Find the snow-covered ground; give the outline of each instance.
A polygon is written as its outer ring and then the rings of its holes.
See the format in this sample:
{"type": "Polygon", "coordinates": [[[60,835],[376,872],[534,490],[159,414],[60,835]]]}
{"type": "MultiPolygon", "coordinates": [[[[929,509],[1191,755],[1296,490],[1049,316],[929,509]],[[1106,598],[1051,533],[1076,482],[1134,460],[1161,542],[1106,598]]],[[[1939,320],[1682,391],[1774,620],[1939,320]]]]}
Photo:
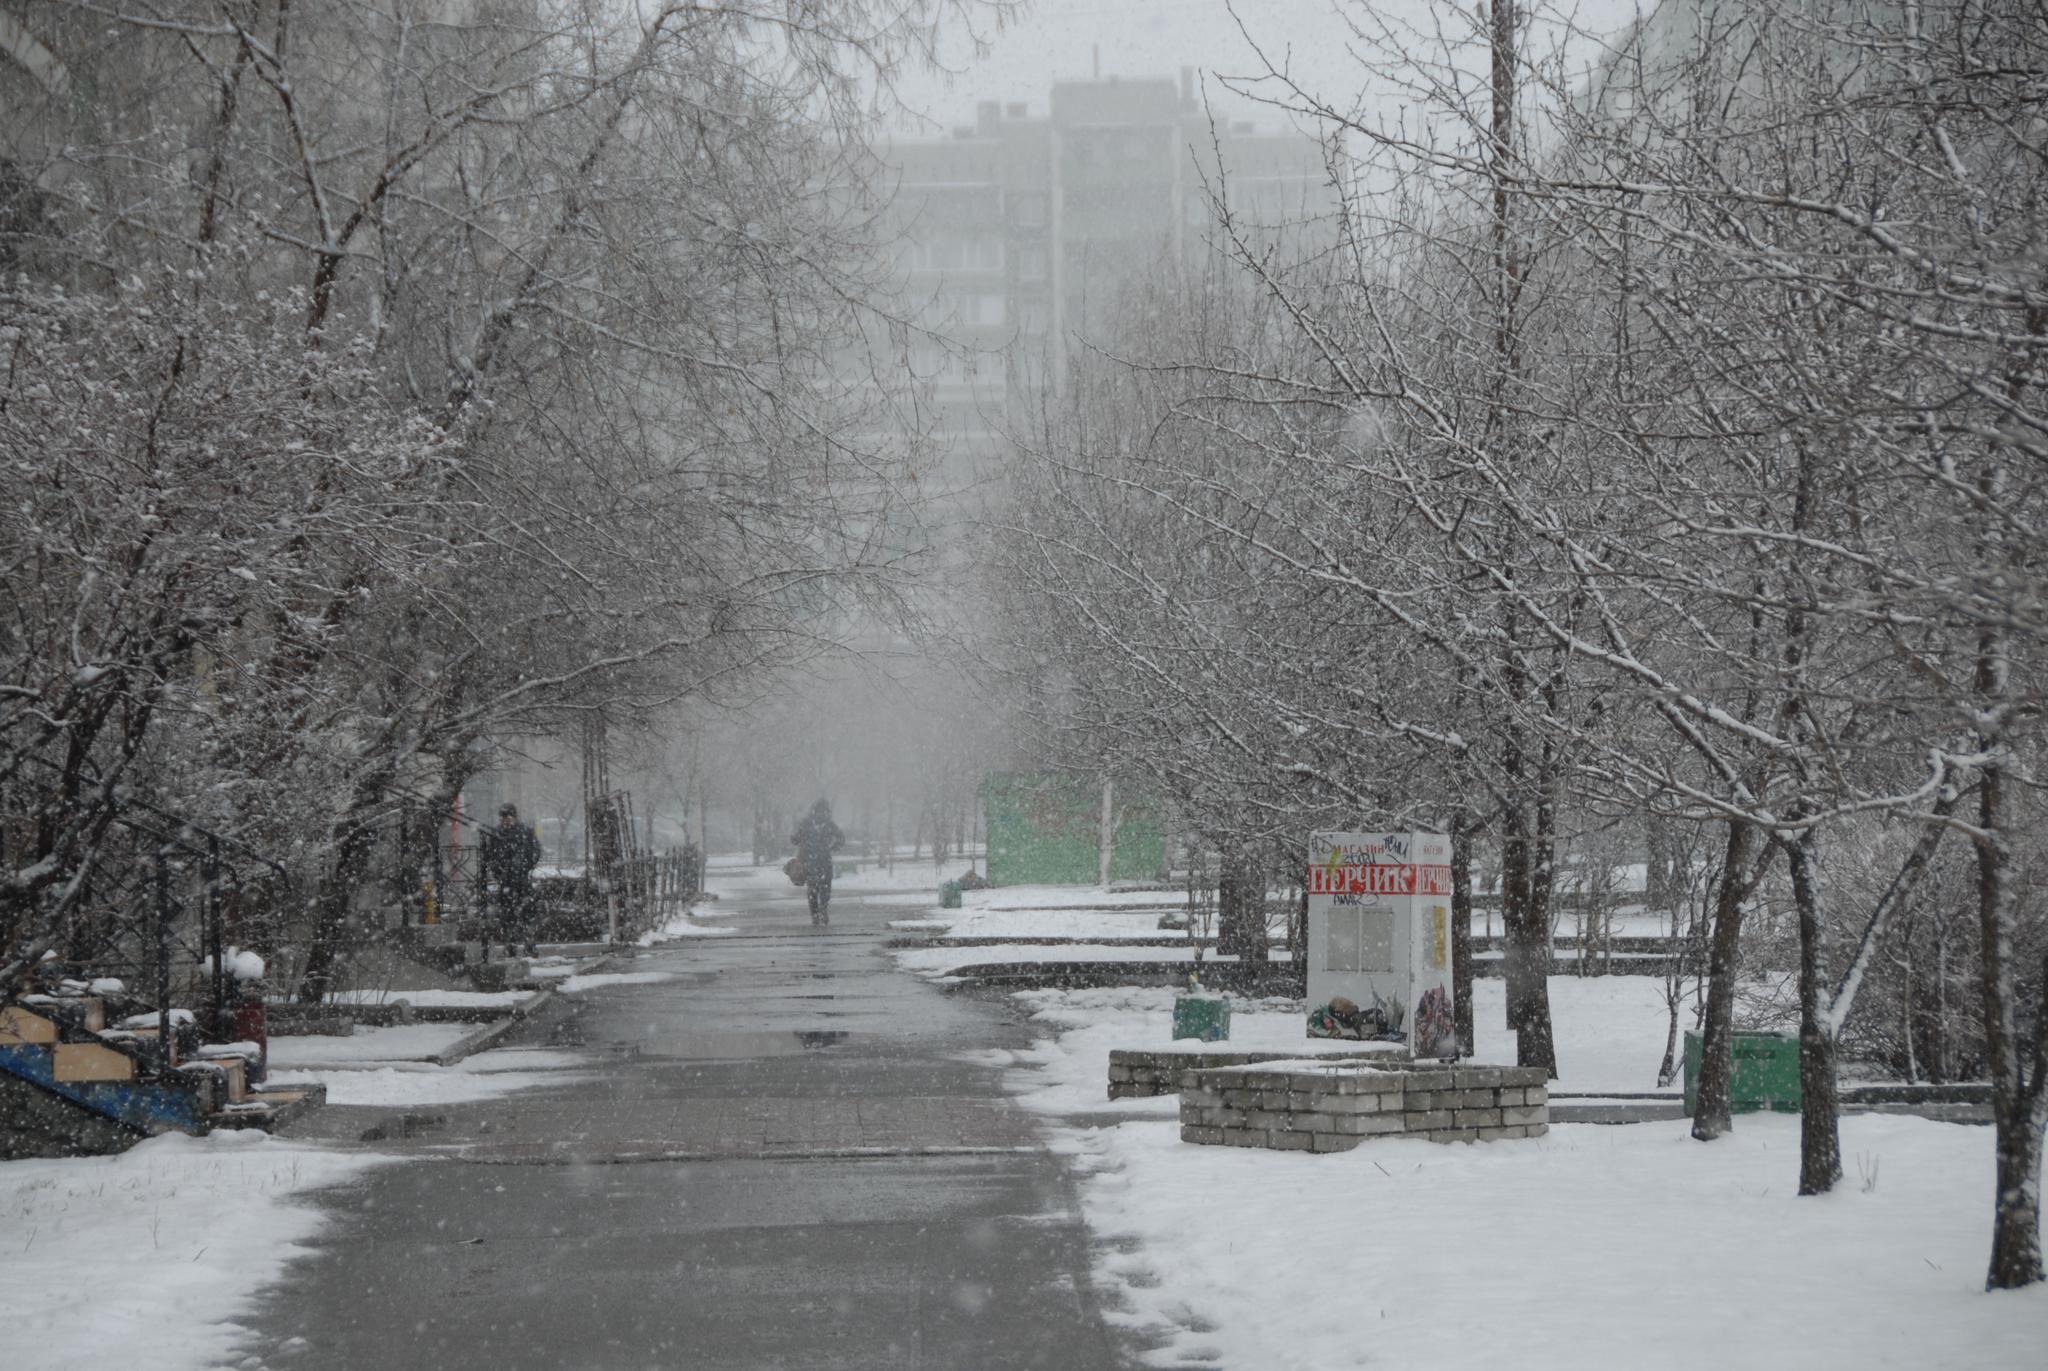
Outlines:
{"type": "Polygon", "coordinates": [[[152,1371],[196,1371],[233,1362],[243,1330],[235,1321],[251,1312],[261,1288],[276,1282],[323,1222],[319,1212],[299,1199],[305,1192],[347,1181],[385,1159],[251,1132],[221,1132],[202,1139],[172,1134],[149,1140],[116,1157],[9,1161],[0,1169],[0,1366],[20,1369],[147,1366],[152,1371]]]}
{"type": "Polygon", "coordinates": [[[1992,1296],[1982,1291],[1994,1177],[1990,1130],[1895,1116],[1852,1116],[1842,1124],[1849,1179],[1829,1197],[1796,1196],[1797,1118],[1753,1115],[1715,1145],[1693,1143],[1683,1121],[1622,1126],[1556,1125],[1546,1138],[1465,1146],[1386,1140],[1328,1156],[1182,1144],[1174,1121],[1065,1131],[1060,1144],[1083,1170],[1082,1211],[1101,1248],[1097,1276],[1124,1306],[1116,1316],[1158,1340],[1153,1365],[1213,1364],[1227,1371],[1325,1371],[1368,1366],[1514,1367],[1519,1370],[1797,1368],[1801,1371],[2041,1366],[2048,1343],[2048,1288],[1992,1296]]]}
{"type": "Polygon", "coordinates": [[[1185,941],[1190,937],[1186,930],[1158,927],[1159,909],[1110,910],[1022,910],[998,907],[962,910],[950,923],[946,935],[951,938],[1067,938],[1091,941],[1170,938],[1185,941]]]}
{"type": "MultiPolygon", "coordinates": [[[[0,1162],[0,1369],[146,1365],[153,1371],[196,1371],[233,1362],[242,1329],[236,1324],[323,1222],[317,1210],[297,1201],[302,1193],[346,1181],[388,1158],[238,1130],[197,1138],[171,1134],[148,1140],[115,1157],[0,1162]]],[[[575,1079],[590,1061],[578,1053],[536,1049],[497,1049],[444,1068],[415,1059],[441,1049],[474,1026],[430,1024],[359,1030],[351,1037],[273,1039],[271,1080],[276,1084],[324,1083],[332,1105],[407,1108],[480,1100],[575,1079]]]]}
{"type": "MultiPolygon", "coordinates": [[[[1178,991],[1169,987],[1110,987],[1020,992],[1014,997],[1048,1033],[1022,1051],[993,1050],[974,1059],[1014,1068],[1005,1078],[1025,1106],[1058,1116],[1106,1113],[1177,1116],[1178,1098],[1107,1100],[1107,1058],[1110,1050],[1211,1050],[1208,1044],[1170,1039],[1172,1006],[1178,991]]],[[[1553,1090],[1582,1094],[1637,1093],[1655,1090],[1666,1025],[1658,982],[1643,977],[1588,978],[1556,977],[1550,982],[1561,1075],[1553,1090]]],[[[1231,1040],[1215,1047],[1314,1055],[1371,1048],[1371,1044],[1307,1038],[1299,1001],[1233,999],[1231,1040]]],[[[1483,980],[1475,985],[1475,1023],[1479,1061],[1513,1062],[1514,1042],[1504,1026],[1504,984],[1483,980]]]]}
{"type": "Polygon", "coordinates": [[[963,909],[970,911],[1095,911],[1121,909],[1158,911],[1183,908],[1186,902],[1184,894],[1173,890],[1136,890],[1090,886],[1044,885],[1019,885],[964,892],[963,909]]]}
{"type": "Polygon", "coordinates": [[[650,947],[673,941],[688,939],[733,936],[741,930],[731,925],[710,924],[701,921],[710,911],[692,909],[684,914],[670,919],[662,927],[643,934],[637,941],[637,946],[650,947]]]}
{"type": "Polygon", "coordinates": [[[500,1050],[480,1053],[444,1068],[414,1063],[345,1069],[271,1071],[271,1081],[276,1084],[323,1083],[328,1089],[327,1103],[338,1106],[408,1107],[459,1103],[499,1097],[522,1090],[571,1080],[589,1061],[576,1053],[544,1050],[500,1050]]]}
{"type": "Polygon", "coordinates": [[[559,988],[565,993],[574,994],[611,986],[654,984],[674,979],[674,972],[648,972],[596,973],[575,975],[562,981],[559,988]]]}
{"type": "MultiPolygon", "coordinates": [[[[1153,1365],[1214,1365],[1230,1371],[1315,1371],[1409,1365],[1540,1368],[1998,1368],[2040,1365],[2048,1342],[2048,1290],[1984,1295],[1993,1168],[1990,1130],[1893,1116],[1851,1116],[1842,1122],[1848,1180],[1830,1197],[1797,1198],[1797,1118],[1742,1116],[1732,1137],[1707,1147],[1690,1141],[1684,1121],[1621,1126],[1555,1125],[1546,1139],[1450,1146],[1398,1139],[1328,1156],[1187,1145],[1178,1140],[1177,1099],[1106,1101],[1107,1053],[1113,1048],[1158,1048],[1169,1040],[1172,989],[1028,991],[1016,997],[1051,1034],[1026,1052],[986,1054],[1025,1106],[1064,1118],[1053,1138],[1080,1170],[1082,1211],[1099,1244],[1098,1277],[1120,1307],[1115,1316],[1156,1342],[1153,1365]]],[[[1564,1092],[1652,1090],[1667,1023],[1654,979],[1553,977],[1550,986],[1564,1092]]],[[[1231,1046],[1312,1050],[1291,1003],[1236,1001],[1231,1046]]],[[[1480,1061],[1513,1061],[1499,982],[1477,983],[1480,1061]]]]}
{"type": "MultiPolygon", "coordinates": [[[[404,1001],[418,1008],[497,1008],[516,1007],[530,1000],[536,992],[521,990],[497,991],[470,991],[455,989],[360,989],[329,993],[327,1003],[351,1005],[379,1005],[404,1001]]],[[[553,969],[550,965],[536,968],[541,974],[553,969]]],[[[571,965],[564,960],[558,965],[571,965]]]]}
{"type": "Polygon", "coordinates": [[[1107,1064],[1111,1050],[1198,1050],[1239,1049],[1311,1054],[1368,1050],[1374,1045],[1305,1038],[1303,1015],[1295,1002],[1232,1000],[1232,1037],[1226,1044],[1171,1039],[1171,1011],[1177,991],[1170,988],[1107,988],[1019,992],[1014,998],[1031,1012],[1033,1022],[1052,1031],[1021,1051],[997,1049],[963,1055],[983,1064],[1009,1067],[1004,1082],[1026,1108],[1053,1115],[1132,1114],[1177,1118],[1177,1096],[1110,1101],[1107,1097],[1107,1064]]]}
{"type": "Polygon", "coordinates": [[[270,1070],[319,1068],[366,1068],[400,1062],[423,1062],[447,1050],[479,1027],[473,1023],[420,1023],[380,1027],[358,1027],[350,1036],[314,1035],[270,1038],[268,1061],[270,1070]]]}
{"type": "MultiPolygon", "coordinates": [[[[902,969],[940,982],[968,966],[1022,963],[1058,963],[1082,961],[1128,962],[1183,962],[1190,956],[1187,948],[1132,946],[1127,943],[1022,943],[967,946],[952,945],[895,949],[893,953],[902,969]]],[[[1210,962],[1233,962],[1235,958],[1210,954],[1204,960],[1210,962]]],[[[1286,961],[1287,953],[1277,950],[1271,955],[1274,961],[1286,961]]]]}

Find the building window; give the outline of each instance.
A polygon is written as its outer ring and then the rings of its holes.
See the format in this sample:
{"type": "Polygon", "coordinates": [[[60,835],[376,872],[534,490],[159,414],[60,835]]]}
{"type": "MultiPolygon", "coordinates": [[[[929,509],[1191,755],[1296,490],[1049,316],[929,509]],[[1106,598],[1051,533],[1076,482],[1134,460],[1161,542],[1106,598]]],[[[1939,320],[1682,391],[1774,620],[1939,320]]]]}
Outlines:
{"type": "Polygon", "coordinates": [[[1007,317],[1007,304],[1005,295],[998,292],[983,292],[957,297],[954,301],[954,313],[960,324],[981,327],[1002,325],[1007,317]]]}

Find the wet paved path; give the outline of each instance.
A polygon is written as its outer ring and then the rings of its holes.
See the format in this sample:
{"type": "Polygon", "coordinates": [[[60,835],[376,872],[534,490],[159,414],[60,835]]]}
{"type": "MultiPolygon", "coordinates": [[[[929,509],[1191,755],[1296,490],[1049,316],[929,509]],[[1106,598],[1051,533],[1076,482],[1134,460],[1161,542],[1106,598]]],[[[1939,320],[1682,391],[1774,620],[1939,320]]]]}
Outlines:
{"type": "MultiPolygon", "coordinates": [[[[413,1137],[377,1145],[415,1158],[322,1196],[335,1217],[307,1259],[265,1301],[247,1364],[287,1371],[367,1367],[584,1371],[850,1368],[1091,1371],[1125,1364],[1089,1292],[1087,1243],[1060,1163],[1042,1150],[1034,1123],[999,1094],[992,1071],[953,1059],[962,1050],[1019,1044],[1025,1033],[989,1005],[953,998],[896,972],[875,949],[903,905],[864,906],[842,891],[830,930],[813,930],[798,899],[768,890],[728,899],[717,916],[747,929],[745,937],[693,940],[641,955],[627,970],[673,973],[658,983],[609,986],[564,999],[507,1046],[572,1048],[592,1060],[587,1072],[495,1101],[437,1107],[413,1137]]],[[[316,1113],[302,1131],[350,1136],[367,1121],[359,1110],[316,1113]]]]}

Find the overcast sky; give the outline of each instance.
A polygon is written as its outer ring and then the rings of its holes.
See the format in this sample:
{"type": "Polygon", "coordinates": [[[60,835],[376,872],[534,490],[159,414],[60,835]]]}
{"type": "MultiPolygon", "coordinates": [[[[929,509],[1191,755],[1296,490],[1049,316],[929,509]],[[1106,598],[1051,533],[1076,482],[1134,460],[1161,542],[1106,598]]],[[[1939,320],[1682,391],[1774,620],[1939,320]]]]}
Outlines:
{"type": "MultiPolygon", "coordinates": [[[[1366,13],[1357,0],[1185,0],[1031,0],[1023,14],[994,36],[988,56],[973,61],[965,43],[957,40],[947,62],[958,74],[907,73],[901,87],[908,103],[923,110],[943,128],[971,122],[977,100],[1027,101],[1034,115],[1044,114],[1049,86],[1056,80],[1087,79],[1094,71],[1097,52],[1102,77],[1176,76],[1184,65],[1215,74],[1251,75],[1260,69],[1247,32],[1276,64],[1288,66],[1303,86],[1322,92],[1334,103],[1350,105],[1363,85],[1350,28],[1343,16],[1366,13]]],[[[1467,33],[1473,22],[1430,0],[1374,0],[1372,10],[1400,26],[1428,28],[1440,14],[1446,31],[1467,33]]],[[[1582,26],[1608,32],[1633,18],[1638,0],[1579,0],[1575,8],[1582,26]]],[[[1243,110],[1212,79],[1208,90],[1220,107],[1242,116],[1243,110]]]]}

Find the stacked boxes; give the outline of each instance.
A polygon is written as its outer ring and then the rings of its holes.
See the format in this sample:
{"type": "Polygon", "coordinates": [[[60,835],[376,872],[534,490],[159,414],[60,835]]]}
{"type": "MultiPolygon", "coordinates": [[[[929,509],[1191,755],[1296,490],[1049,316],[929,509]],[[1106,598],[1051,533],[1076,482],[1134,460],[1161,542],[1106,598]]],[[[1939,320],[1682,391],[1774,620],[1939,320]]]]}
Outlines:
{"type": "Polygon", "coordinates": [[[1376,1137],[1420,1137],[1439,1142],[1482,1141],[1540,1136],[1548,1131],[1548,1074],[1541,1068],[1392,1063],[1322,1063],[1297,1059],[1193,1071],[1180,1088],[1181,1137],[1189,1143],[1323,1152],[1344,1151],[1376,1137]]]}

